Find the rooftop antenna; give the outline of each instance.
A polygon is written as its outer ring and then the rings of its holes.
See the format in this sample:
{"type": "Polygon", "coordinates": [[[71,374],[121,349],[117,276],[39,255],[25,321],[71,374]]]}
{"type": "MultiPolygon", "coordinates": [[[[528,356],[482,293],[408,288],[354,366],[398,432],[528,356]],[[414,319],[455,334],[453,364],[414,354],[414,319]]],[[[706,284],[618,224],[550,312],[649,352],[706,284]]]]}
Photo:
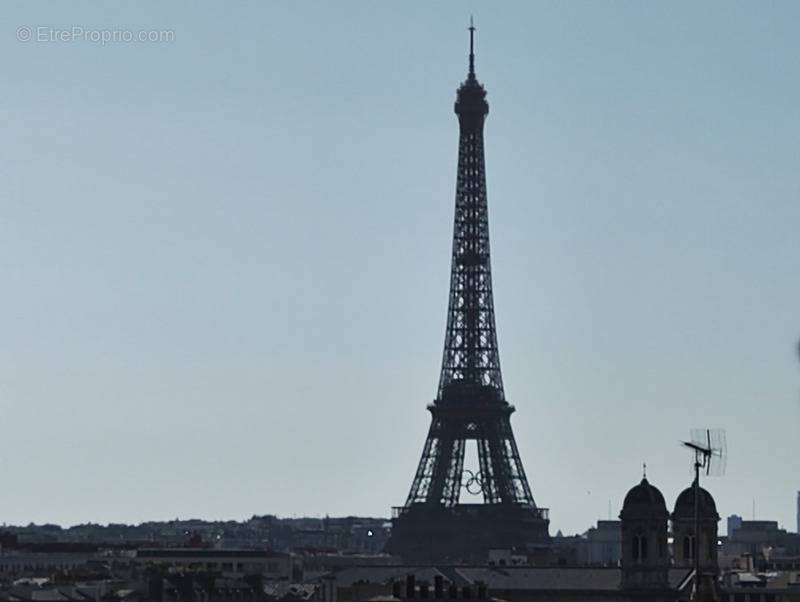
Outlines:
{"type": "Polygon", "coordinates": [[[724,429],[692,429],[690,432],[691,440],[682,444],[694,452],[693,468],[695,473],[695,480],[699,479],[701,469],[705,471],[705,476],[722,476],[725,472],[727,457],[726,435],[724,429]]]}
{"type": "Polygon", "coordinates": [[[693,464],[694,476],[694,543],[693,547],[694,567],[694,577],[691,600],[699,600],[700,575],[699,512],[700,486],[699,482],[701,470],[705,471],[706,476],[722,476],[725,470],[727,457],[727,449],[725,433],[724,429],[691,429],[690,434],[690,441],[684,441],[683,445],[694,452],[693,464]]]}

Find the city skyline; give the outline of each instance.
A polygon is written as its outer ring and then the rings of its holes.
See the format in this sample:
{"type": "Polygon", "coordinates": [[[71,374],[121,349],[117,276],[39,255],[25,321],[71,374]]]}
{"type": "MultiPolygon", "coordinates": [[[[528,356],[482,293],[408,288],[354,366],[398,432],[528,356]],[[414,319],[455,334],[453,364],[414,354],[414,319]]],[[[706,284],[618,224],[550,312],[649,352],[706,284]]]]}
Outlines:
{"type": "Polygon", "coordinates": [[[288,6],[251,3],[231,12],[203,5],[190,12],[156,4],[147,20],[132,6],[99,13],[86,3],[68,7],[12,4],[3,45],[9,90],[0,107],[10,120],[2,151],[7,171],[0,186],[0,273],[10,293],[0,301],[7,328],[0,344],[0,395],[7,433],[0,447],[0,474],[8,486],[0,497],[0,523],[136,522],[180,517],[243,518],[256,514],[384,516],[406,494],[428,423],[424,410],[435,389],[445,324],[458,126],[452,111],[455,87],[464,78],[466,25],[476,15],[478,69],[492,108],[485,129],[498,336],[507,398],[517,407],[513,427],[537,503],[550,508],[551,532],[578,533],[621,508],[622,498],[647,461],[649,479],[671,500],[691,482],[690,457],[679,446],[692,427],[726,427],[730,456],[726,477],[705,481],[723,515],[759,516],[793,527],[798,485],[790,471],[798,451],[798,255],[794,239],[800,208],[796,65],[800,8],[780,2],[767,9],[714,3],[699,7],[513,4],[489,13],[477,2],[400,10],[356,3],[314,8],[315,18],[288,6]],[[173,40],[141,43],[19,39],[19,28],[69,30],[173,31],[173,40]]]}

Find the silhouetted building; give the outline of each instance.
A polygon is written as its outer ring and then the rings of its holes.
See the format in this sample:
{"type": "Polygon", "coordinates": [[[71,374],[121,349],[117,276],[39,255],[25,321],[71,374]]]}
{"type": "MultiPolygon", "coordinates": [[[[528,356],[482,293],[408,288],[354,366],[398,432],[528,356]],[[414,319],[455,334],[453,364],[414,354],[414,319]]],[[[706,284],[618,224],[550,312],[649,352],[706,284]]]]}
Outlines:
{"type": "Polygon", "coordinates": [[[741,516],[735,514],[728,516],[726,525],[727,527],[727,535],[729,536],[737,529],[741,526],[743,520],[741,516]]]}
{"type": "Polygon", "coordinates": [[[136,550],[135,562],[144,567],[161,567],[165,569],[181,571],[202,569],[227,578],[236,579],[251,575],[258,575],[266,579],[279,580],[289,580],[298,576],[298,570],[291,555],[260,550],[206,549],[191,549],[187,548],[173,549],[154,548],[136,550]]]}
{"type": "Polygon", "coordinates": [[[599,520],[596,526],[589,529],[586,534],[584,548],[579,554],[578,559],[581,563],[592,564],[615,564],[621,560],[622,548],[621,520],[599,520]]]}
{"type": "Polygon", "coordinates": [[[788,532],[780,527],[776,521],[751,521],[743,520],[739,526],[729,534],[723,545],[723,551],[726,556],[732,557],[750,555],[758,564],[761,560],[768,561],[773,557],[800,556],[800,535],[788,532]]]}
{"type": "Polygon", "coordinates": [[[0,554],[0,579],[4,577],[12,577],[17,578],[49,575],[59,571],[69,571],[85,567],[95,556],[95,552],[75,551],[43,551],[37,552],[26,550],[3,550],[0,554]]]}
{"type": "Polygon", "coordinates": [[[437,397],[428,408],[432,415],[430,430],[405,505],[395,509],[392,534],[386,549],[408,560],[425,561],[471,559],[485,559],[489,549],[547,549],[549,542],[547,511],[536,506],[520,457],[509,419],[515,408],[506,401],[500,368],[493,303],[483,137],[483,125],[489,109],[485,90],[475,76],[473,44],[474,27],[470,27],[469,75],[458,90],[455,106],[460,130],[450,290],[445,343],[437,397]],[[476,444],[479,466],[474,470],[464,470],[465,445],[476,444]],[[461,497],[465,490],[483,503],[462,503],[461,497]]]}
{"type": "Polygon", "coordinates": [[[716,574],[718,563],[717,559],[718,525],[719,518],[714,500],[710,493],[702,487],[698,488],[699,494],[699,504],[695,508],[695,486],[690,486],[680,493],[676,501],[672,517],[672,529],[675,552],[675,566],[694,567],[694,555],[698,553],[702,571],[716,574]],[[699,539],[695,533],[695,515],[696,511],[699,524],[699,539]]]}
{"type": "Polygon", "coordinates": [[[630,490],[625,498],[620,516],[622,523],[622,589],[629,591],[635,591],[652,598],[662,597],[669,598],[669,576],[670,560],[668,550],[668,520],[669,516],[664,498],[660,491],[643,478],[641,482],[630,490]]]}
{"type": "Polygon", "coordinates": [[[674,566],[690,569],[699,569],[698,583],[700,592],[699,597],[703,600],[715,599],[718,587],[717,577],[719,573],[718,552],[718,522],[720,518],[717,512],[715,502],[710,493],[695,482],[680,493],[676,500],[672,517],[672,525],[674,566]]]}
{"type": "Polygon", "coordinates": [[[757,571],[737,571],[724,575],[721,587],[723,595],[721,599],[725,602],[800,602],[800,576],[795,572],[786,571],[782,572],[774,571],[763,572],[757,571]]]}

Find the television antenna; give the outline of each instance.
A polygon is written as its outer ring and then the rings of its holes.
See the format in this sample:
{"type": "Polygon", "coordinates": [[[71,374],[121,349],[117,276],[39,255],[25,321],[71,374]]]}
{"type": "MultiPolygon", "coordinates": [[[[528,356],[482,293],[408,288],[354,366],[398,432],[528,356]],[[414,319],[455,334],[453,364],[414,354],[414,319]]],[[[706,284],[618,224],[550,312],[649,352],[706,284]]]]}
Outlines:
{"type": "Polygon", "coordinates": [[[694,478],[693,486],[694,490],[694,539],[693,546],[694,568],[694,577],[691,600],[700,600],[699,590],[701,581],[700,560],[700,533],[699,524],[700,474],[703,470],[706,476],[722,476],[725,471],[727,459],[727,448],[725,432],[723,429],[691,429],[690,434],[690,441],[684,441],[683,445],[694,452],[693,464],[694,478]]]}
{"type": "Polygon", "coordinates": [[[698,479],[700,471],[704,470],[706,476],[721,476],[725,473],[727,458],[727,450],[726,437],[724,429],[691,429],[690,434],[691,440],[683,442],[683,445],[694,452],[693,468],[695,473],[695,478],[698,479]]]}

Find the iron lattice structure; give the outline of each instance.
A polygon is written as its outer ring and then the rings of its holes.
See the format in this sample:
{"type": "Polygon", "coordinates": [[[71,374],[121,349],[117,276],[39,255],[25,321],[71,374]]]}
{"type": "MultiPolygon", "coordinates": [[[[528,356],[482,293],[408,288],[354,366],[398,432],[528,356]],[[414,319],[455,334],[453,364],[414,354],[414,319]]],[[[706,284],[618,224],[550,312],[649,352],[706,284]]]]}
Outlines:
{"type": "Polygon", "coordinates": [[[448,315],[442,365],[437,397],[429,407],[432,417],[431,425],[404,510],[422,505],[448,507],[457,507],[463,488],[482,496],[485,505],[512,505],[537,510],[521,461],[510,423],[510,416],[515,409],[505,399],[498,350],[493,301],[483,133],[484,122],[489,110],[484,87],[477,80],[474,67],[474,28],[470,27],[469,75],[458,90],[455,108],[460,127],[457,181],[448,315]],[[472,439],[477,443],[479,468],[477,475],[464,470],[465,444],[472,439]]]}

